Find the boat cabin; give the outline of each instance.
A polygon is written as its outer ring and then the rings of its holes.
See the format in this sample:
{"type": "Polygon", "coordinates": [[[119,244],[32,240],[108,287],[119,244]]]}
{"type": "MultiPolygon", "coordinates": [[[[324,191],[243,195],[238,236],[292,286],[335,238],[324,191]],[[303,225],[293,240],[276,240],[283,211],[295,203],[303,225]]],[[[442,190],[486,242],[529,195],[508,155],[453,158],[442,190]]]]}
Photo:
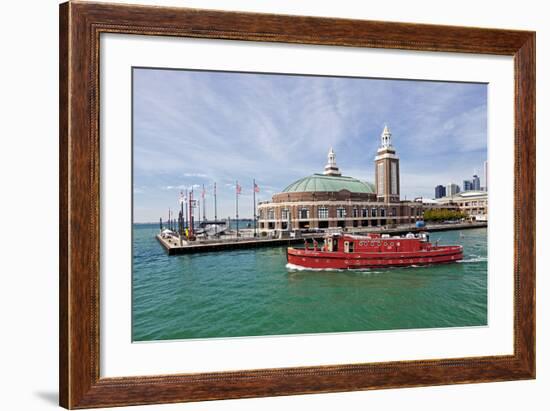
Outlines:
{"type": "Polygon", "coordinates": [[[363,252],[369,253],[378,252],[405,252],[428,251],[434,248],[429,242],[429,235],[426,233],[414,234],[410,233],[405,236],[394,236],[375,234],[369,234],[368,236],[336,235],[329,236],[325,240],[324,250],[330,252],[358,253],[363,252]]]}

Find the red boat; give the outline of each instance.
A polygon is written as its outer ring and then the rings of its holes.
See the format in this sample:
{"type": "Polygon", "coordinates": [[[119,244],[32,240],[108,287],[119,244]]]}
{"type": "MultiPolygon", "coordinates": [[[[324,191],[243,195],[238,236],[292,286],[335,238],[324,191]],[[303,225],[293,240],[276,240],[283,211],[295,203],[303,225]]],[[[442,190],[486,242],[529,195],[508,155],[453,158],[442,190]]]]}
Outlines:
{"type": "Polygon", "coordinates": [[[410,233],[405,236],[399,237],[392,237],[388,235],[372,234],[365,236],[341,234],[331,234],[326,237],[323,245],[320,247],[314,239],[312,248],[305,240],[305,248],[287,248],[287,259],[289,264],[303,268],[314,269],[350,269],[396,267],[439,264],[459,261],[463,259],[463,247],[459,245],[432,245],[429,241],[429,235],[425,233],[415,234],[410,233]]]}

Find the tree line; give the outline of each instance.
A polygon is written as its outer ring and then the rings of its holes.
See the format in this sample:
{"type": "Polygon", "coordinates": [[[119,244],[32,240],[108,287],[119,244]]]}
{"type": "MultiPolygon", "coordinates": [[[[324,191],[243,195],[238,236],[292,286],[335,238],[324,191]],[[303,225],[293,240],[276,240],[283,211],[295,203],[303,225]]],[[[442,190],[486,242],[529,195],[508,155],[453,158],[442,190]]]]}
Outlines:
{"type": "Polygon", "coordinates": [[[465,213],[458,210],[442,209],[431,209],[424,211],[424,221],[433,221],[437,222],[451,220],[458,220],[468,217],[465,213]]]}

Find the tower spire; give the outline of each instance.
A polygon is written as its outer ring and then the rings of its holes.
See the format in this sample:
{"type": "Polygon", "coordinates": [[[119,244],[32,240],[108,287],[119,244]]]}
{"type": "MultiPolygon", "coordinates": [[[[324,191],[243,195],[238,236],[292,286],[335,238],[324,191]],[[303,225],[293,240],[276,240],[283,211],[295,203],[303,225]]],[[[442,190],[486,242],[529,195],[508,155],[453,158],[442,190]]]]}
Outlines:
{"type": "Polygon", "coordinates": [[[381,135],[381,142],[380,149],[383,149],[392,148],[392,144],[391,139],[392,135],[391,132],[388,127],[386,123],[383,130],[383,131],[381,135]]]}
{"type": "Polygon", "coordinates": [[[324,169],[324,175],[337,176],[341,176],[339,169],[336,164],[335,154],[333,149],[331,146],[327,156],[327,163],[324,169]]]}

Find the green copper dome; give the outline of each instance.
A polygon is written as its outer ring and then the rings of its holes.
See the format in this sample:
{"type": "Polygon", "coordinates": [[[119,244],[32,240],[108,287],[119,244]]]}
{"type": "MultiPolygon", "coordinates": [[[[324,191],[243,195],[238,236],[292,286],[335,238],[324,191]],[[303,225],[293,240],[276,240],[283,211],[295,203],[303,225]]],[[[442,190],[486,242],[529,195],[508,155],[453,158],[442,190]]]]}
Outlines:
{"type": "Polygon", "coordinates": [[[375,187],[372,183],[363,181],[347,176],[332,176],[320,174],[314,174],[298,180],[286,187],[283,191],[284,193],[301,192],[337,192],[341,190],[347,190],[353,193],[375,193],[375,187]]]}

